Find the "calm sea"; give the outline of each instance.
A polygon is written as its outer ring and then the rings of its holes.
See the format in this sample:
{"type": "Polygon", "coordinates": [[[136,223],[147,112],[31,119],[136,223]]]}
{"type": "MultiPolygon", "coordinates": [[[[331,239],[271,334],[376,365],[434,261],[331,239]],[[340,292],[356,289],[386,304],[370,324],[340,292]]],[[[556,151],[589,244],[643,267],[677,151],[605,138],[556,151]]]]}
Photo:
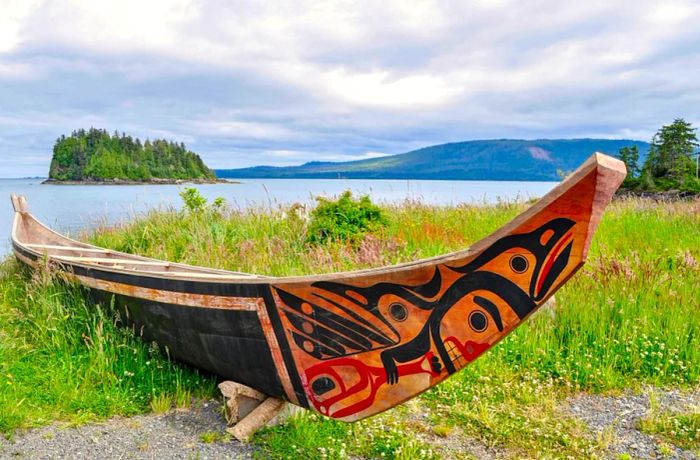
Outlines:
{"type": "MultiPolygon", "coordinates": [[[[462,203],[491,203],[501,200],[522,200],[541,196],[555,186],[555,182],[476,181],[380,180],[274,179],[249,179],[240,183],[201,185],[196,186],[205,197],[212,199],[222,195],[231,206],[242,208],[253,206],[276,206],[295,202],[314,203],[314,195],[334,196],[348,189],[360,194],[369,194],[374,201],[388,203],[411,199],[430,204],[451,205],[462,203]]],[[[42,221],[57,230],[71,234],[105,223],[112,225],[128,220],[154,207],[180,207],[181,201],[178,194],[184,186],[168,185],[138,185],[134,186],[42,185],[40,179],[0,179],[0,256],[8,254],[12,215],[10,192],[26,195],[30,211],[42,221]]]]}

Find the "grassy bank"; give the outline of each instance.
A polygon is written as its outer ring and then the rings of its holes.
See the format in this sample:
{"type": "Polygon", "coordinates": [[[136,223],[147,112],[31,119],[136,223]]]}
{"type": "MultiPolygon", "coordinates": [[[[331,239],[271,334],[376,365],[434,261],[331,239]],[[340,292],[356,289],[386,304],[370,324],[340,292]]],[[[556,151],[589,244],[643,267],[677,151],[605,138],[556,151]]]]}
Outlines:
{"type": "Polygon", "coordinates": [[[44,271],[31,273],[13,261],[6,261],[0,268],[0,432],[10,436],[14,429],[42,425],[56,420],[77,423],[118,415],[129,415],[151,410],[165,410],[174,405],[188,406],[192,396],[207,396],[213,394],[215,386],[214,380],[170,361],[154,344],[143,343],[130,330],[122,328],[109,305],[96,305],[87,298],[85,289],[65,283],[57,276],[44,271]]]}
{"type": "MultiPolygon", "coordinates": [[[[348,426],[307,413],[286,425],[264,431],[255,440],[273,456],[336,457],[354,455],[401,458],[452,456],[449,445],[459,439],[476,438],[513,455],[594,456],[604,448],[606,437],[594,436],[561,409],[561,402],[576,391],[613,392],[646,384],[689,387],[700,384],[700,303],[697,290],[700,285],[700,202],[659,204],[639,199],[615,202],[604,217],[585,268],[558,292],[556,314],[538,314],[469,368],[410,403],[372,419],[348,426]]],[[[0,431],[10,434],[13,429],[61,419],[75,422],[186,403],[191,395],[212,395],[214,380],[170,361],[150,344],[143,344],[127,331],[117,328],[109,306],[97,307],[85,299],[83,290],[54,280],[49,274],[29,275],[12,262],[4,263],[0,277],[0,431]]],[[[155,211],[128,225],[111,229],[105,228],[84,237],[101,246],[181,262],[274,275],[292,275],[360,268],[412,260],[462,248],[491,232],[522,211],[525,205],[508,204],[486,207],[433,207],[410,202],[385,208],[387,226],[352,245],[332,242],[316,245],[308,243],[307,211],[301,207],[244,211],[224,210],[190,213],[155,211]]]]}

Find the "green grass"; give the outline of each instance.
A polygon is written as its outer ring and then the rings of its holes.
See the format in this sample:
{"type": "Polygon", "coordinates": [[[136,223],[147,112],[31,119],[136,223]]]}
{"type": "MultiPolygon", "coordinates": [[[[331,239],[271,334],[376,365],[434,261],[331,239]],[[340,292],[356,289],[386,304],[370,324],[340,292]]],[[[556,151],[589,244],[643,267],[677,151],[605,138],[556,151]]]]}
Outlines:
{"type": "Polygon", "coordinates": [[[700,454],[700,406],[692,406],[685,408],[674,408],[674,410],[662,410],[659,406],[658,400],[653,393],[650,396],[650,409],[648,414],[638,422],[638,428],[642,431],[656,436],[664,441],[689,450],[695,450],[696,454],[700,454]]]}
{"type": "Polygon", "coordinates": [[[36,426],[60,420],[73,424],[118,415],[129,415],[144,412],[150,408],[167,410],[171,403],[191,395],[208,396],[213,394],[215,381],[188,368],[171,362],[155,345],[141,342],[129,329],[118,327],[118,321],[110,305],[96,305],[88,299],[84,289],[68,284],[45,270],[31,274],[13,261],[7,261],[0,266],[0,433],[10,436],[16,428],[36,426]]]}
{"type": "Polygon", "coordinates": [[[375,417],[351,424],[327,419],[313,412],[305,412],[294,417],[284,425],[260,431],[256,436],[256,441],[264,446],[266,455],[284,458],[316,458],[343,459],[355,456],[374,458],[390,458],[403,460],[439,458],[423,438],[417,435],[416,430],[405,422],[401,415],[407,412],[404,406],[393,411],[381,414],[375,417]]]}
{"type": "MultiPolygon", "coordinates": [[[[408,404],[358,424],[344,424],[306,413],[281,426],[264,430],[254,438],[267,456],[280,457],[336,458],[360,456],[393,458],[452,457],[455,451],[444,445],[477,439],[514,457],[590,457],[599,455],[611,441],[605,435],[594,436],[561,408],[566,398],[577,392],[615,392],[648,384],[664,387],[693,387],[700,384],[700,301],[696,290],[700,283],[700,202],[658,204],[640,199],[612,203],[593,242],[588,264],[557,293],[556,315],[538,314],[473,365],[408,404]]],[[[0,280],[0,428],[5,433],[57,419],[75,422],[114,415],[166,409],[191,396],[210,395],[214,381],[171,362],[154,348],[117,327],[109,306],[98,307],[86,300],[82,289],[23,273],[14,262],[6,262],[0,280]]],[[[154,211],[123,227],[100,230],[83,238],[101,246],[181,262],[272,275],[296,275],[361,268],[412,260],[463,248],[504,224],[524,209],[525,205],[504,203],[493,206],[437,207],[410,202],[383,207],[389,224],[353,245],[331,241],[320,245],[306,243],[309,211],[303,207],[185,213],[168,210],[154,211]]]]}
{"type": "Polygon", "coordinates": [[[207,431],[199,435],[199,441],[206,444],[210,444],[214,443],[230,441],[232,439],[231,435],[227,433],[225,434],[221,432],[217,431],[207,431]]]}
{"type": "Polygon", "coordinates": [[[674,444],[686,449],[693,449],[700,453],[700,411],[696,410],[691,412],[678,414],[665,413],[643,419],[640,424],[640,429],[651,434],[657,434],[674,444]]]}

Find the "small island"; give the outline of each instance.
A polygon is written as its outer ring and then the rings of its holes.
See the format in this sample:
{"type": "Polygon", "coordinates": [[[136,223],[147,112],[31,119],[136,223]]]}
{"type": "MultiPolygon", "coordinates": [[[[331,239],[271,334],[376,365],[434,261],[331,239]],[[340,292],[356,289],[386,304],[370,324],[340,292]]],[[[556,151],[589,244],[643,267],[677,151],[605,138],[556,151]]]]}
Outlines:
{"type": "Polygon", "coordinates": [[[87,131],[83,129],[75,131],[69,136],[60,136],[54,145],[48,180],[43,183],[52,184],[155,184],[206,183],[224,182],[217,179],[213,170],[207,167],[197,153],[188,150],[184,144],[160,139],[142,142],[137,138],[115,132],[112,136],[105,130],[92,128],[87,131]]]}

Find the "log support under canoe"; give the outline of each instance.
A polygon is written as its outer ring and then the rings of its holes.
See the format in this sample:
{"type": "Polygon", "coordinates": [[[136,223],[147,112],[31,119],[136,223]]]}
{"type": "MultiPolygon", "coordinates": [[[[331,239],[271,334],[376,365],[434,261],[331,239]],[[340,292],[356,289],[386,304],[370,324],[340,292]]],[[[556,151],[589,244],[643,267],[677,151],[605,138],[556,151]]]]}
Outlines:
{"type": "Polygon", "coordinates": [[[219,388],[225,400],[225,413],[229,427],[225,430],[240,441],[245,442],[261,428],[279,423],[293,412],[291,407],[281,399],[270,397],[250,387],[231,381],[225,381],[219,384],[219,388]]]}

